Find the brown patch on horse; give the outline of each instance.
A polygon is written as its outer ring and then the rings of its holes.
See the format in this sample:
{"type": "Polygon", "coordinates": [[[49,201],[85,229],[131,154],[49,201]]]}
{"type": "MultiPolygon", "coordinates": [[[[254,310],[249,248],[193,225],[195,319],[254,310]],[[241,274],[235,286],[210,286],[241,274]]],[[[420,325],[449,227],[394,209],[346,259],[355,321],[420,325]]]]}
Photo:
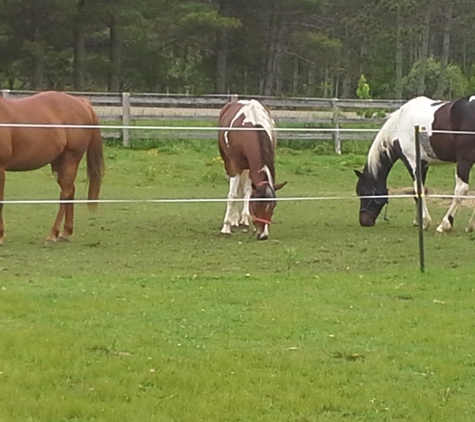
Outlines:
{"type": "MultiPolygon", "coordinates": [[[[439,160],[449,162],[456,162],[456,155],[455,140],[452,134],[442,133],[433,133],[430,138],[430,144],[434,152],[439,160]]],[[[452,130],[451,117],[451,113],[453,102],[451,103],[446,103],[434,112],[434,121],[432,125],[432,130],[443,130],[445,131],[452,130]]]]}
{"type": "MultiPolygon", "coordinates": [[[[66,128],[62,127],[47,128],[23,127],[0,127],[0,201],[4,198],[5,171],[29,171],[50,165],[61,189],[60,200],[73,200],[75,192],[74,183],[81,159],[86,153],[89,188],[88,199],[98,199],[104,171],[104,163],[102,137],[98,127],[81,128],[81,126],[97,126],[99,121],[90,103],[85,99],[58,92],[50,91],[19,99],[10,99],[0,98],[0,122],[5,123],[39,125],[74,125],[79,127],[66,128]]],[[[74,203],[61,203],[55,221],[48,239],[55,242],[60,238],[66,239],[73,233],[74,213],[74,203]]],[[[3,207],[0,203],[0,244],[4,233],[2,211],[3,207]]],[[[94,209],[96,203],[89,206],[94,209]]]]}

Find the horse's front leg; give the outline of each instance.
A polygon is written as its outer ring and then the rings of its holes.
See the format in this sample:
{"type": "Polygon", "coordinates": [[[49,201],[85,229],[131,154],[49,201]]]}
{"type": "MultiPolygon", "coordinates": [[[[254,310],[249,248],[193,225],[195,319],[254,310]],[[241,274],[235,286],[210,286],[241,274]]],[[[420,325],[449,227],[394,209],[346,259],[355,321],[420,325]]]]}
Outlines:
{"type": "Polygon", "coordinates": [[[221,231],[222,234],[231,234],[231,226],[235,225],[239,225],[239,215],[236,220],[235,201],[238,197],[238,191],[240,183],[240,175],[238,174],[229,178],[229,190],[227,198],[227,207],[226,212],[221,231]]]}
{"type": "MultiPolygon", "coordinates": [[[[425,161],[422,164],[422,184],[421,188],[423,193],[421,197],[422,201],[422,220],[423,228],[426,229],[429,227],[432,221],[426,202],[425,197],[425,182],[428,170],[428,165],[425,161]]],[[[417,183],[415,165],[414,163],[413,167],[412,174],[414,182],[414,191],[417,195],[417,183]]],[[[417,209],[416,211],[416,215],[413,221],[414,227],[419,225],[417,209]]],[[[416,205],[417,207],[417,198],[415,198],[416,205]]]]}
{"type": "Polygon", "coordinates": [[[454,197],[450,206],[442,221],[437,228],[437,232],[441,233],[450,231],[452,229],[455,215],[462,201],[462,197],[467,195],[469,190],[468,179],[468,174],[464,177],[465,181],[460,176],[460,170],[458,165],[456,170],[454,197]]]}
{"type": "MultiPolygon", "coordinates": [[[[5,176],[5,169],[2,167],[0,167],[0,201],[4,201],[4,196],[5,176]]],[[[5,234],[5,231],[3,219],[3,203],[0,203],[0,245],[4,244],[3,243],[3,239],[5,234]]]]}
{"type": "MultiPolygon", "coordinates": [[[[425,188],[423,184],[422,189],[423,194],[421,198],[422,202],[422,212],[423,228],[426,229],[429,227],[432,221],[426,202],[425,197],[425,188]]],[[[416,215],[413,221],[413,226],[417,226],[419,225],[417,209],[416,211],[416,215]]],[[[414,185],[414,191],[417,195],[417,183],[415,180],[414,185]]],[[[416,199],[416,206],[417,204],[417,197],[416,199]]]]}
{"type": "Polygon", "coordinates": [[[241,175],[241,184],[243,188],[243,195],[244,199],[243,208],[241,215],[240,224],[241,225],[248,229],[252,221],[252,217],[250,211],[250,200],[252,193],[252,182],[249,176],[249,171],[245,170],[241,175]]]}

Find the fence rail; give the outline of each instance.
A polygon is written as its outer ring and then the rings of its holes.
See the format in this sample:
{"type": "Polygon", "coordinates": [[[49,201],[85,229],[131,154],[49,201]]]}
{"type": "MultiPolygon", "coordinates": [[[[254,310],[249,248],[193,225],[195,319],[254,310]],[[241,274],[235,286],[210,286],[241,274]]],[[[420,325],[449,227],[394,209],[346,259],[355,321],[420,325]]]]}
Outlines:
{"type": "MultiPolygon", "coordinates": [[[[284,139],[319,140],[333,140],[336,153],[341,153],[341,141],[349,139],[360,140],[368,140],[374,138],[374,133],[360,131],[354,134],[342,133],[337,130],[346,125],[363,124],[378,127],[384,122],[384,118],[378,117],[365,118],[361,116],[368,110],[391,111],[400,107],[405,102],[401,100],[369,100],[306,98],[286,98],[259,96],[253,96],[271,109],[277,125],[284,124],[317,124],[332,130],[325,133],[294,133],[288,132],[279,137],[284,139]]],[[[91,103],[102,122],[120,122],[125,126],[140,125],[140,121],[195,121],[199,120],[217,123],[220,110],[226,102],[252,98],[245,95],[207,95],[197,96],[174,94],[71,92],[69,93],[87,98],[91,103]]],[[[167,137],[194,138],[216,138],[214,131],[196,133],[184,130],[182,131],[167,132],[167,137]]],[[[103,134],[105,138],[121,138],[124,145],[130,145],[131,131],[124,127],[121,131],[107,129],[103,134]]],[[[2,97],[20,98],[32,95],[32,91],[1,90],[2,97]]],[[[160,132],[146,134],[150,136],[160,137],[160,132]]]]}

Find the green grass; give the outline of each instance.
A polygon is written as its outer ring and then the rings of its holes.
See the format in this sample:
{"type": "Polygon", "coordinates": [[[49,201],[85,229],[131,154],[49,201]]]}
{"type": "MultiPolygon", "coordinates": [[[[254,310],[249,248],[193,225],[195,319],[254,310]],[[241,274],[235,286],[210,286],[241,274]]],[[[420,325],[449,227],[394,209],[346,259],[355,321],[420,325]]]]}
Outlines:
{"type": "MultiPolygon", "coordinates": [[[[471,339],[475,328],[473,242],[475,236],[462,230],[472,210],[462,207],[452,234],[436,235],[435,226],[426,233],[426,273],[419,274],[417,230],[410,225],[416,209],[411,199],[391,200],[389,218],[370,229],[358,227],[358,202],[354,196],[355,177],[352,170],[363,166],[365,155],[350,153],[339,156],[281,148],[277,158],[277,180],[290,182],[278,196],[350,196],[345,200],[299,201],[279,202],[269,242],[257,242],[252,234],[237,232],[229,238],[219,234],[225,207],[223,203],[153,204],[149,203],[101,204],[98,212],[90,215],[84,206],[76,206],[76,231],[70,244],[43,245],[56,211],[55,205],[7,205],[4,211],[8,235],[0,253],[0,421],[472,421],[475,415],[475,356],[471,339]]],[[[224,198],[228,188],[214,143],[186,141],[176,144],[167,141],[151,150],[106,147],[107,172],[102,195],[103,199],[196,198],[224,198]]],[[[48,168],[33,172],[8,174],[6,194],[9,199],[54,198],[59,194],[48,168]]],[[[438,192],[452,192],[454,167],[432,168],[427,184],[438,192]]],[[[404,167],[397,164],[390,176],[390,187],[411,186],[404,167]]],[[[442,218],[448,204],[432,201],[428,204],[435,222],[442,218]]],[[[77,180],[77,197],[86,197],[84,168],[77,180]]]]}

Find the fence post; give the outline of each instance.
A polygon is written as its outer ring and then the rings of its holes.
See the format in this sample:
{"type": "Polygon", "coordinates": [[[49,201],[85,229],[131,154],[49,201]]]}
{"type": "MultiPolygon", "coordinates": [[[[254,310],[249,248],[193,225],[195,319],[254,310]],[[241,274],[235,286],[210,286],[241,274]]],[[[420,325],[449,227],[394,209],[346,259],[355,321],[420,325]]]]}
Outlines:
{"type": "Polygon", "coordinates": [[[2,97],[4,98],[8,98],[10,95],[10,89],[2,89],[1,92],[2,97]]]}
{"type": "Polygon", "coordinates": [[[337,98],[333,98],[331,102],[332,106],[332,122],[336,130],[333,132],[332,136],[334,144],[334,149],[337,154],[341,154],[341,142],[339,130],[339,112],[338,105],[337,106],[338,99],[337,98]]]}
{"type": "MultiPolygon", "coordinates": [[[[122,92],[122,122],[123,126],[130,126],[130,93],[126,92],[122,92]]],[[[122,130],[123,145],[127,147],[130,143],[130,133],[128,128],[124,127],[122,130]]]]}
{"type": "Polygon", "coordinates": [[[419,230],[419,246],[420,264],[420,268],[421,272],[424,272],[425,268],[424,236],[423,219],[423,207],[424,193],[422,183],[422,175],[421,152],[420,134],[421,130],[421,126],[415,126],[414,131],[415,138],[416,160],[416,184],[417,214],[419,230]]]}

